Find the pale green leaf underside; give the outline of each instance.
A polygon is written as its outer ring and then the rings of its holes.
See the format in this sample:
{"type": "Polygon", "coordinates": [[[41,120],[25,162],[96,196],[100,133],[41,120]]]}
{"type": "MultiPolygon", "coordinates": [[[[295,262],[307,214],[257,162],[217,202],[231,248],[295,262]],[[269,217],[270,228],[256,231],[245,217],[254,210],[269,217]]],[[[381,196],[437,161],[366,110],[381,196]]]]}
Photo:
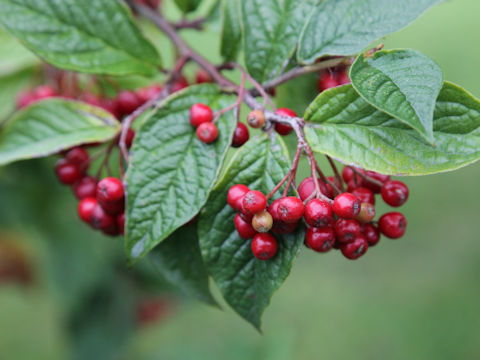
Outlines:
{"type": "Polygon", "coordinates": [[[440,67],[431,59],[419,52],[411,50],[390,50],[377,52],[371,58],[361,55],[355,62],[350,71],[350,76],[353,86],[362,97],[373,106],[405,123],[420,133],[428,142],[433,143],[433,116],[436,100],[443,84],[443,76],[440,67]]]}
{"type": "Polygon", "coordinates": [[[219,137],[213,144],[206,144],[200,141],[189,121],[189,108],[195,103],[203,103],[209,105],[214,111],[224,108],[235,101],[234,97],[220,94],[218,88],[212,85],[191,86],[185,91],[176,94],[166,100],[158,110],[143,123],[135,138],[126,179],[128,186],[127,193],[126,250],[130,260],[135,261],[144,255],[165,239],[178,228],[193,218],[205,203],[218,175],[226,153],[230,145],[236,121],[231,111],[217,121],[219,137]]]}
{"type": "Polygon", "coordinates": [[[204,209],[201,214],[198,225],[201,252],[210,274],[218,285],[225,299],[236,312],[259,329],[261,325],[261,317],[273,294],[285,280],[289,273],[294,259],[302,243],[303,232],[301,228],[295,233],[286,235],[276,236],[279,247],[278,253],[273,259],[266,261],[256,260],[251,251],[251,241],[240,238],[235,229],[233,222],[235,213],[228,205],[226,201],[228,189],[233,185],[238,183],[245,184],[251,188],[267,193],[278,183],[289,170],[290,162],[286,148],[279,136],[263,134],[262,136],[254,138],[241,148],[237,152],[227,168],[224,176],[214,188],[204,209]]]}
{"type": "Polygon", "coordinates": [[[80,144],[106,141],[118,134],[120,130],[120,124],[111,114],[102,109],[80,102],[58,99],[52,99],[37,103],[19,112],[0,129],[0,166],[11,162],[21,160],[47,156],[80,144]]]}
{"type": "Polygon", "coordinates": [[[399,175],[424,175],[453,170],[477,161],[480,157],[480,102],[463,89],[446,81],[438,97],[434,113],[433,127],[436,147],[426,143],[415,130],[373,107],[357,94],[350,84],[323,92],[310,106],[305,113],[305,120],[310,123],[305,127],[306,139],[314,151],[327,154],[346,164],[356,166],[386,174],[399,175]]]}
{"type": "Polygon", "coordinates": [[[264,82],[280,74],[288,62],[289,58],[293,55],[302,29],[317,0],[241,0],[241,13],[244,41],[244,50],[246,66],[250,74],[259,82],[264,82]]]}
{"type": "Polygon", "coordinates": [[[238,0],[225,0],[222,5],[222,26],[221,47],[220,52],[226,61],[235,61],[241,46],[242,33],[240,19],[238,15],[240,11],[240,5],[238,0]]]}
{"type": "Polygon", "coordinates": [[[321,56],[330,55],[350,55],[358,53],[374,41],[388,34],[399,30],[412,22],[432,6],[444,0],[403,0],[399,1],[385,0],[323,0],[312,13],[310,18],[303,30],[300,39],[297,56],[299,63],[311,64],[321,56]]]}
{"type": "Polygon", "coordinates": [[[84,72],[115,75],[122,75],[138,73],[148,75],[154,73],[156,67],[160,65],[160,60],[158,54],[152,45],[143,37],[126,7],[121,1],[103,0],[0,0],[0,23],[12,34],[20,39],[24,45],[46,61],[60,68],[84,72]]]}
{"type": "Polygon", "coordinates": [[[20,44],[18,40],[9,34],[3,31],[0,31],[0,75],[11,75],[16,72],[22,71],[28,68],[31,68],[36,65],[40,64],[40,60],[30,51],[20,44]]]}
{"type": "Polygon", "coordinates": [[[148,259],[153,262],[157,269],[165,279],[173,286],[177,288],[184,294],[188,296],[192,296],[208,304],[215,305],[216,303],[210,292],[208,274],[201,255],[199,246],[197,233],[195,225],[181,227],[160,244],[149,254],[148,259]]]}

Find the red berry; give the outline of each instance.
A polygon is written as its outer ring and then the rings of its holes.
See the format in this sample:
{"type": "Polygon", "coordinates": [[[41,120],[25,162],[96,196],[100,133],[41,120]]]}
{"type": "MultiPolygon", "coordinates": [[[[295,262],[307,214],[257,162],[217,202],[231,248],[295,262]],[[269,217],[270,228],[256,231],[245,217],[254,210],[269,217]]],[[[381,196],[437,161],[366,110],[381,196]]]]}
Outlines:
{"type": "Polygon", "coordinates": [[[234,134],[232,141],[232,147],[238,148],[245,144],[249,139],[249,131],[246,125],[240,122],[238,122],[234,134]]]}
{"type": "Polygon", "coordinates": [[[123,213],[119,215],[118,215],[116,219],[118,229],[121,234],[124,234],[125,222],[125,214],[123,213]]]}
{"type": "Polygon", "coordinates": [[[370,247],[374,246],[379,242],[380,238],[380,232],[373,224],[369,223],[368,224],[364,224],[362,227],[362,233],[365,237],[370,247]]]}
{"type": "Polygon", "coordinates": [[[254,236],[251,244],[251,248],[254,255],[257,259],[262,260],[266,260],[270,259],[276,255],[277,249],[277,242],[273,235],[266,233],[259,233],[254,236]]]}
{"type": "Polygon", "coordinates": [[[344,70],[339,71],[337,74],[337,80],[339,85],[343,85],[351,83],[351,81],[349,77],[348,72],[345,68],[344,70]]]}
{"type": "MultiPolygon", "coordinates": [[[[275,123],[275,131],[281,135],[285,136],[287,135],[293,130],[292,127],[286,124],[279,123],[275,123]]],[[[297,117],[297,115],[293,110],[286,108],[280,108],[274,113],[277,115],[288,117],[297,117]]]]}
{"type": "Polygon", "coordinates": [[[102,104],[101,107],[105,110],[112,114],[113,116],[117,118],[117,119],[121,117],[122,115],[119,108],[118,103],[115,99],[107,98],[106,98],[102,100],[102,104]]]}
{"type": "Polygon", "coordinates": [[[107,202],[99,200],[99,203],[105,211],[107,213],[110,215],[117,215],[123,212],[124,212],[125,207],[125,203],[124,199],[122,199],[117,201],[111,202],[107,202]]]}
{"type": "Polygon", "coordinates": [[[363,202],[362,204],[361,202],[361,208],[360,212],[356,217],[355,219],[361,223],[368,223],[372,221],[375,217],[376,212],[375,210],[375,206],[369,203],[367,203],[363,202]]]}
{"type": "Polygon", "coordinates": [[[99,182],[97,186],[96,196],[98,200],[102,203],[115,203],[119,201],[123,201],[124,197],[124,187],[122,182],[120,179],[112,177],[106,177],[99,182]]]}
{"type": "Polygon", "coordinates": [[[80,147],[76,147],[68,151],[65,157],[68,162],[77,165],[84,171],[88,168],[89,164],[89,160],[90,158],[89,154],[84,148],[80,147]]]}
{"type": "Polygon", "coordinates": [[[314,199],[309,201],[305,207],[304,217],[307,224],[313,227],[324,227],[332,224],[334,220],[332,206],[328,202],[318,199],[314,199]]]}
{"type": "Polygon", "coordinates": [[[18,109],[21,109],[28,106],[34,102],[36,101],[36,96],[30,91],[26,91],[18,94],[17,98],[16,103],[18,109]]]}
{"type": "Polygon", "coordinates": [[[265,115],[263,111],[259,110],[253,110],[248,114],[247,119],[247,121],[250,127],[255,128],[260,128],[264,126],[265,122],[265,115]]]}
{"type": "Polygon", "coordinates": [[[335,242],[335,234],[334,230],[330,227],[324,227],[320,228],[312,227],[307,229],[306,233],[305,240],[306,245],[315,251],[323,253],[327,252],[332,249],[335,242]]]}
{"type": "Polygon", "coordinates": [[[199,69],[196,73],[195,75],[196,83],[199,84],[205,83],[209,83],[213,82],[212,78],[209,74],[208,72],[203,69],[199,69]]]}
{"type": "Polygon", "coordinates": [[[213,142],[217,139],[218,135],[218,130],[214,123],[207,122],[199,125],[196,132],[198,138],[203,142],[209,144],[213,142]]]}
{"type": "Polygon", "coordinates": [[[48,85],[44,85],[37,87],[34,91],[34,92],[36,99],[36,100],[40,100],[53,97],[58,96],[58,94],[56,90],[52,87],[48,85]]]}
{"type": "Polygon", "coordinates": [[[189,84],[186,78],[183,75],[173,83],[171,93],[174,93],[179,91],[189,86],[189,84]]]}
{"type": "Polygon", "coordinates": [[[273,220],[271,215],[268,211],[264,210],[264,211],[258,213],[253,216],[251,223],[253,228],[257,231],[261,233],[267,233],[272,228],[273,224],[273,220]]]}
{"type": "Polygon", "coordinates": [[[139,107],[142,105],[142,101],[134,91],[125,90],[120,92],[117,96],[116,102],[121,115],[128,115],[135,111],[139,107]]]}
{"type": "Polygon", "coordinates": [[[338,81],[334,73],[333,73],[329,71],[325,71],[320,77],[318,83],[318,88],[319,92],[321,92],[339,85],[338,81]]]}
{"type": "Polygon", "coordinates": [[[253,237],[258,233],[257,232],[252,226],[249,222],[247,222],[241,218],[241,216],[237,213],[234,218],[234,223],[237,231],[240,237],[245,239],[249,239],[253,237]]]}
{"type": "Polygon", "coordinates": [[[342,171],[342,177],[347,184],[351,183],[353,187],[357,187],[361,186],[363,181],[361,176],[357,173],[359,173],[363,171],[360,169],[355,169],[355,171],[349,166],[345,166],[342,171]]]}
{"type": "Polygon", "coordinates": [[[85,93],[84,93],[82,97],[82,101],[86,103],[94,106],[101,107],[102,105],[102,98],[92,93],[87,92],[85,93]]]}
{"type": "Polygon", "coordinates": [[[274,201],[275,202],[271,204],[273,212],[272,216],[275,221],[279,221],[287,223],[294,223],[298,221],[303,216],[305,208],[302,201],[298,198],[293,196],[284,197],[274,201]]]}
{"type": "Polygon", "coordinates": [[[190,122],[192,126],[197,127],[201,124],[207,122],[212,122],[213,118],[213,113],[212,109],[208,106],[204,104],[200,103],[196,103],[190,107],[190,122]]]}
{"type": "Polygon", "coordinates": [[[78,165],[71,163],[64,159],[60,159],[55,166],[55,171],[58,178],[61,183],[67,185],[71,185],[78,181],[83,175],[83,173],[78,165]]]}
{"type": "Polygon", "coordinates": [[[163,89],[160,85],[156,84],[153,84],[146,87],[141,88],[137,89],[136,93],[142,104],[143,104],[150,100],[154,98],[161,93],[163,89]]]}
{"type": "Polygon", "coordinates": [[[351,193],[343,193],[335,197],[333,205],[333,210],[337,216],[344,218],[353,219],[359,214],[361,206],[361,202],[351,193]]]}
{"type": "Polygon", "coordinates": [[[78,205],[77,210],[78,215],[80,219],[87,223],[90,223],[92,213],[94,208],[98,205],[98,201],[93,197],[89,197],[81,200],[78,205]]]}
{"type": "Polygon", "coordinates": [[[360,225],[357,220],[347,219],[338,219],[335,224],[335,231],[338,241],[342,243],[348,243],[353,241],[357,235],[361,234],[361,229],[360,225]]]}
{"type": "Polygon", "coordinates": [[[358,235],[353,241],[353,242],[346,244],[342,244],[340,249],[341,249],[342,254],[348,259],[352,260],[356,260],[357,259],[366,253],[368,249],[368,243],[366,239],[363,235],[358,235]]]}
{"type": "Polygon", "coordinates": [[[265,210],[267,205],[267,201],[265,196],[262,192],[255,190],[251,190],[245,194],[242,200],[242,212],[253,215],[265,210]]]}
{"type": "Polygon", "coordinates": [[[132,146],[135,135],[135,131],[133,129],[129,128],[127,131],[126,137],[125,140],[125,144],[128,149],[132,146]]]}
{"type": "Polygon", "coordinates": [[[245,185],[241,184],[237,184],[230,187],[230,188],[227,195],[227,201],[230,206],[236,211],[239,212],[242,210],[242,201],[243,197],[246,193],[250,191],[250,189],[245,185]]]}
{"type": "Polygon", "coordinates": [[[356,197],[363,203],[368,203],[374,205],[375,205],[375,194],[369,189],[362,187],[358,187],[352,191],[352,194],[356,197]]]}
{"type": "Polygon", "coordinates": [[[392,239],[396,239],[401,238],[404,234],[406,229],[407,223],[406,219],[405,219],[404,215],[398,212],[391,212],[385,214],[380,217],[378,224],[380,232],[386,236],[392,239]]]}
{"type": "MultiPolygon", "coordinates": [[[[390,180],[390,176],[381,174],[373,171],[365,171],[365,175],[374,179],[382,183],[382,184],[389,180],[390,180]]],[[[363,186],[371,190],[375,193],[380,193],[381,191],[381,186],[378,185],[368,181],[364,180],[363,182],[363,186]]]]}
{"type": "Polygon", "coordinates": [[[90,197],[96,197],[97,181],[95,178],[89,176],[85,176],[78,181],[73,185],[73,190],[75,195],[79,200],[90,197]]]}
{"type": "MultiPolygon", "coordinates": [[[[302,201],[308,200],[315,190],[315,185],[314,181],[312,177],[307,177],[299,184],[298,188],[298,192],[300,197],[302,201]]],[[[330,185],[326,184],[319,180],[318,181],[319,189],[322,194],[328,197],[333,197],[333,193],[334,193],[333,189],[330,185]]]]}
{"type": "Polygon", "coordinates": [[[112,228],[116,226],[116,218],[106,213],[102,207],[98,203],[92,210],[90,217],[90,223],[93,228],[102,230],[107,229],[107,230],[112,228]]]}
{"type": "Polygon", "coordinates": [[[385,182],[381,190],[381,195],[384,201],[389,205],[393,207],[399,207],[404,204],[407,200],[409,196],[409,190],[407,186],[403,182],[396,180],[390,180],[385,182]]]}

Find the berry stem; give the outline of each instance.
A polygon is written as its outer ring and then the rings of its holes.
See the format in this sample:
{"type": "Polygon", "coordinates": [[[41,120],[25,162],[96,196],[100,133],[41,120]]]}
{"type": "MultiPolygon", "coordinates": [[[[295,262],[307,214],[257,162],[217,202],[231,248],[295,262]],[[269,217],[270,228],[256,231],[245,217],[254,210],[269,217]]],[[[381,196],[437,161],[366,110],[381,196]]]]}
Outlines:
{"type": "Polygon", "coordinates": [[[283,193],[283,197],[287,196],[289,188],[295,180],[296,178],[296,174],[298,167],[299,160],[301,155],[302,149],[300,146],[297,146],[296,154],[295,155],[291,170],[289,171],[289,175],[290,175],[286,186],[283,193]]]}
{"type": "Polygon", "coordinates": [[[325,155],[334,173],[334,175],[338,184],[341,184],[342,188],[343,180],[341,176],[335,163],[331,157],[327,155],[325,155]]]}
{"type": "MultiPolygon", "coordinates": [[[[359,172],[358,170],[353,167],[349,166],[350,170],[351,168],[353,172],[359,176],[364,180],[369,182],[380,187],[384,186],[383,182],[380,181],[363,173],[364,172],[359,172]]],[[[355,177],[354,178],[355,180],[355,177]]]]}

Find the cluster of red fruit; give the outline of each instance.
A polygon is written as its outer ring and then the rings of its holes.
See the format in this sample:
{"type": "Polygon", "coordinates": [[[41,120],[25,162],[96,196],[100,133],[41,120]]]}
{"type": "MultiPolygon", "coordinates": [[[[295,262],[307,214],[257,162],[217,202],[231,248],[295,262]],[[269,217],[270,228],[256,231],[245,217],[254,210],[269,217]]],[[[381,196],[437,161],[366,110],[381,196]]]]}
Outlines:
{"type": "Polygon", "coordinates": [[[344,67],[338,67],[336,68],[331,68],[320,72],[318,82],[318,92],[322,92],[331,88],[351,83],[348,73],[348,68],[344,67]]]}
{"type": "Polygon", "coordinates": [[[100,230],[107,235],[116,236],[124,233],[124,224],[125,220],[124,211],[124,188],[121,180],[113,177],[107,177],[98,182],[96,178],[88,175],[87,172],[90,162],[90,158],[88,153],[83,147],[76,147],[66,152],[64,157],[59,160],[55,167],[55,171],[58,178],[62,184],[71,186],[74,193],[79,201],[78,208],[78,214],[81,219],[96,229],[100,230]]]}
{"type": "MultiPolygon", "coordinates": [[[[325,253],[333,248],[339,249],[346,258],[353,260],[365,254],[369,246],[374,246],[379,242],[381,233],[392,239],[398,239],[404,235],[407,223],[402,213],[392,212],[380,216],[377,227],[373,221],[375,214],[375,194],[381,193],[383,199],[389,206],[398,207],[404,204],[408,198],[409,192],[405,184],[378,173],[345,167],[343,173],[343,179],[348,185],[348,191],[335,196],[333,186],[318,180],[318,186],[323,195],[319,198],[314,197],[316,186],[313,178],[309,177],[303,180],[298,187],[299,198],[293,196],[283,197],[274,201],[267,207],[267,198],[259,191],[251,190],[245,185],[239,184],[232,186],[228,191],[227,202],[237,213],[234,219],[234,223],[240,237],[247,239],[253,238],[251,246],[254,256],[262,261],[272,258],[277,250],[277,241],[269,232],[284,234],[294,231],[302,218],[307,226],[305,245],[317,252],[325,253]]],[[[329,181],[336,181],[332,176],[329,181]]]]}

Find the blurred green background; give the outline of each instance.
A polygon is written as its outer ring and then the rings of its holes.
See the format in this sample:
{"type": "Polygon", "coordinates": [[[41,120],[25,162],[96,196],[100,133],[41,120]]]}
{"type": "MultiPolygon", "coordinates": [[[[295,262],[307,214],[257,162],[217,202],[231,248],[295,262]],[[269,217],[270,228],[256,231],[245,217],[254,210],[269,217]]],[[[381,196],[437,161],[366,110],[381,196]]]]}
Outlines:
{"type": "MultiPolygon", "coordinates": [[[[319,255],[305,249],[300,255],[288,280],[276,294],[264,317],[262,336],[223,303],[223,312],[170,293],[170,289],[145,265],[133,270],[125,269],[121,239],[104,238],[92,232],[77,220],[75,210],[76,203],[69,190],[57,184],[52,173],[53,159],[16,164],[0,170],[0,242],[18,245],[27,258],[32,285],[0,284],[0,359],[137,359],[142,360],[267,359],[480,359],[480,283],[480,236],[476,227],[479,216],[480,193],[478,187],[480,163],[453,173],[405,179],[411,189],[411,198],[404,208],[409,222],[407,236],[399,241],[384,240],[359,261],[350,262],[337,253],[319,255]],[[158,299],[165,304],[165,314],[156,323],[138,326],[138,304],[146,299],[158,299]]],[[[383,40],[387,48],[412,48],[422,51],[437,61],[444,70],[445,79],[462,85],[476,96],[480,96],[480,75],[476,69],[480,56],[478,43],[480,2],[476,0],[451,0],[434,8],[410,27],[383,40]]],[[[196,47],[211,53],[216,50],[215,29],[206,35],[186,34],[196,47]]],[[[279,105],[286,105],[289,87],[279,90],[279,105]]],[[[212,283],[217,299],[219,294],[212,283]]]]}

